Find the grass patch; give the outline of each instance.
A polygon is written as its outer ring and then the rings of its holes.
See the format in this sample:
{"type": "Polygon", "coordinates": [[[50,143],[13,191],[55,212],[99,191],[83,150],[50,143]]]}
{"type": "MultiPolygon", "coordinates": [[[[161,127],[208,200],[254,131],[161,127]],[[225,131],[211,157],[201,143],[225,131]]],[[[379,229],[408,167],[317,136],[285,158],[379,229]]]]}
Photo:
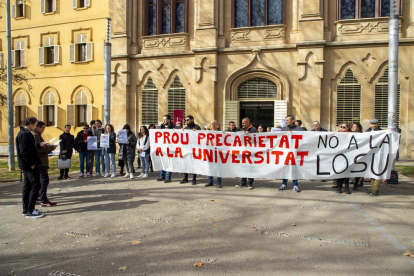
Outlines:
{"type": "Polygon", "coordinates": [[[414,166],[408,166],[396,165],[395,168],[398,173],[410,178],[414,179],[414,166]]]}

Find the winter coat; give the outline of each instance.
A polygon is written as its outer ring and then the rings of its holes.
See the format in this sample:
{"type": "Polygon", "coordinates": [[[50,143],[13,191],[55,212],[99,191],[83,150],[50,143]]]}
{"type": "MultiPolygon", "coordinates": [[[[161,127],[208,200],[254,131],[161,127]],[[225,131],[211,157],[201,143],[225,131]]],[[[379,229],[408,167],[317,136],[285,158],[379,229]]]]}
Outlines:
{"type": "Polygon", "coordinates": [[[236,127],[236,128],[232,130],[229,128],[225,131],[227,132],[237,132],[243,130],[241,129],[236,127]]]}
{"type": "MultiPolygon", "coordinates": [[[[327,132],[327,130],[323,128],[320,128],[320,130],[318,130],[318,132],[327,132]]],[[[310,130],[313,131],[317,131],[315,129],[310,130]]]]}
{"type": "Polygon", "coordinates": [[[41,167],[48,167],[49,165],[48,154],[52,152],[55,148],[55,147],[51,145],[47,145],[43,147],[40,147],[40,143],[41,143],[45,142],[40,133],[35,130],[32,133],[35,139],[35,141],[37,145],[39,155],[41,162],[40,168],[41,167]]]}
{"type": "Polygon", "coordinates": [[[137,143],[137,139],[134,133],[131,131],[127,138],[127,141],[129,141],[129,144],[119,144],[120,146],[118,156],[118,160],[120,160],[134,162],[135,156],[135,147],[137,143]],[[127,155],[127,160],[125,160],[124,152],[125,154],[125,151],[127,155]],[[125,150],[123,149],[126,149],[126,151],[125,150]]]}
{"type": "Polygon", "coordinates": [[[201,130],[200,126],[194,123],[190,123],[192,124],[188,124],[184,129],[187,129],[194,130],[192,129],[201,130]]]}
{"type": "Polygon", "coordinates": [[[284,126],[282,127],[282,131],[304,131],[302,127],[294,125],[289,125],[291,126],[284,126]]]}
{"type": "Polygon", "coordinates": [[[108,153],[116,153],[116,136],[115,132],[111,132],[113,133],[109,134],[109,148],[107,150],[108,153]]]}
{"type": "MultiPolygon", "coordinates": [[[[82,132],[84,131],[82,130],[83,131],[78,132],[77,137],[75,139],[75,149],[79,152],[92,152],[87,150],[87,143],[86,146],[86,150],[83,149],[84,142],[82,132]]],[[[89,130],[88,134],[88,138],[90,136],[94,136],[92,132],[92,131],[89,130]]]]}
{"type": "MultiPolygon", "coordinates": [[[[247,130],[249,133],[257,133],[258,132],[256,128],[252,126],[247,130]]],[[[241,130],[245,132],[245,130],[243,129],[241,130]]]]}
{"type": "MultiPolygon", "coordinates": [[[[149,135],[146,135],[142,142],[140,137],[138,137],[137,142],[137,149],[142,149],[146,154],[150,154],[150,140],[149,135]]],[[[138,153],[139,155],[139,150],[138,153]]]]}
{"type": "Polygon", "coordinates": [[[374,131],[371,127],[367,129],[366,132],[376,131],[380,131],[383,130],[383,129],[379,127],[375,130],[374,131]]]}
{"type": "Polygon", "coordinates": [[[170,123],[168,126],[164,124],[162,124],[157,128],[160,129],[174,129],[175,127],[173,123],[170,123]]]}
{"type": "Polygon", "coordinates": [[[59,140],[61,140],[60,145],[60,151],[66,150],[67,151],[64,155],[69,159],[72,157],[73,151],[74,145],[75,147],[74,137],[72,134],[68,133],[64,133],[59,136],[59,140]]]}
{"type": "Polygon", "coordinates": [[[41,166],[41,161],[37,149],[37,145],[33,136],[31,132],[27,129],[21,126],[20,125],[20,130],[15,139],[16,146],[18,163],[18,167],[23,170],[29,170],[33,166],[41,166]]]}

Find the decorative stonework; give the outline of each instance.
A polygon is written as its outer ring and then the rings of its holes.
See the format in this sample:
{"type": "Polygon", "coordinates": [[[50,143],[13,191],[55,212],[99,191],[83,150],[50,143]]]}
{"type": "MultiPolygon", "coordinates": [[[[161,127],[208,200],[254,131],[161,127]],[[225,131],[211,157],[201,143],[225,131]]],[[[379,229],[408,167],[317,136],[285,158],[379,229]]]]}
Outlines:
{"type": "Polygon", "coordinates": [[[371,67],[373,63],[375,63],[377,61],[376,58],[375,58],[370,54],[372,53],[368,53],[368,55],[364,58],[362,59],[362,63],[363,62],[369,67],[371,67]]]}
{"type": "MultiPolygon", "coordinates": [[[[337,32],[337,36],[360,35],[369,35],[388,34],[389,29],[389,25],[388,18],[375,18],[371,19],[349,20],[343,20],[336,22],[337,32]]],[[[401,33],[401,18],[399,27],[401,33]]]]}
{"type": "Polygon", "coordinates": [[[254,27],[234,28],[229,31],[230,39],[230,47],[240,47],[240,43],[246,44],[246,46],[257,46],[274,45],[278,45],[286,43],[286,25],[277,25],[275,26],[262,26],[254,27]]]}
{"type": "Polygon", "coordinates": [[[142,37],[142,48],[145,52],[145,50],[152,50],[165,52],[166,51],[171,51],[170,48],[174,51],[181,51],[188,50],[189,44],[188,34],[181,33],[179,34],[170,34],[162,35],[148,36],[142,37]]]}

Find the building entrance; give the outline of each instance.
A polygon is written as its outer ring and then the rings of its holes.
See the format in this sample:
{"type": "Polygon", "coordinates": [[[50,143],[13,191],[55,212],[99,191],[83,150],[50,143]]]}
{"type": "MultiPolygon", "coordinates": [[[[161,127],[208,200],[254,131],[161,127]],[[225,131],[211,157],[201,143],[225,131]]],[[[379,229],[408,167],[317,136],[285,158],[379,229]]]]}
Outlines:
{"type": "Polygon", "coordinates": [[[248,117],[253,125],[256,129],[259,125],[265,125],[266,127],[270,126],[274,127],[274,101],[253,101],[251,102],[240,102],[240,126],[241,128],[241,123],[243,118],[248,117]]]}

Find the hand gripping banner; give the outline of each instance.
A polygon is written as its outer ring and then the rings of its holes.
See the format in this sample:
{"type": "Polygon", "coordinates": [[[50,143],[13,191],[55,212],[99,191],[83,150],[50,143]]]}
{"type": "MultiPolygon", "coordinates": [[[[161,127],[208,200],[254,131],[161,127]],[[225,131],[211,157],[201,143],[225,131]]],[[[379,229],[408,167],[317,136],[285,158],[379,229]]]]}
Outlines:
{"type": "Polygon", "coordinates": [[[273,179],[334,179],[352,177],[363,177],[388,180],[399,145],[399,134],[388,130],[362,133],[313,132],[274,132],[247,134],[215,131],[160,130],[150,130],[150,139],[151,157],[154,169],[182,173],[188,173],[220,177],[239,177],[273,179]]]}

